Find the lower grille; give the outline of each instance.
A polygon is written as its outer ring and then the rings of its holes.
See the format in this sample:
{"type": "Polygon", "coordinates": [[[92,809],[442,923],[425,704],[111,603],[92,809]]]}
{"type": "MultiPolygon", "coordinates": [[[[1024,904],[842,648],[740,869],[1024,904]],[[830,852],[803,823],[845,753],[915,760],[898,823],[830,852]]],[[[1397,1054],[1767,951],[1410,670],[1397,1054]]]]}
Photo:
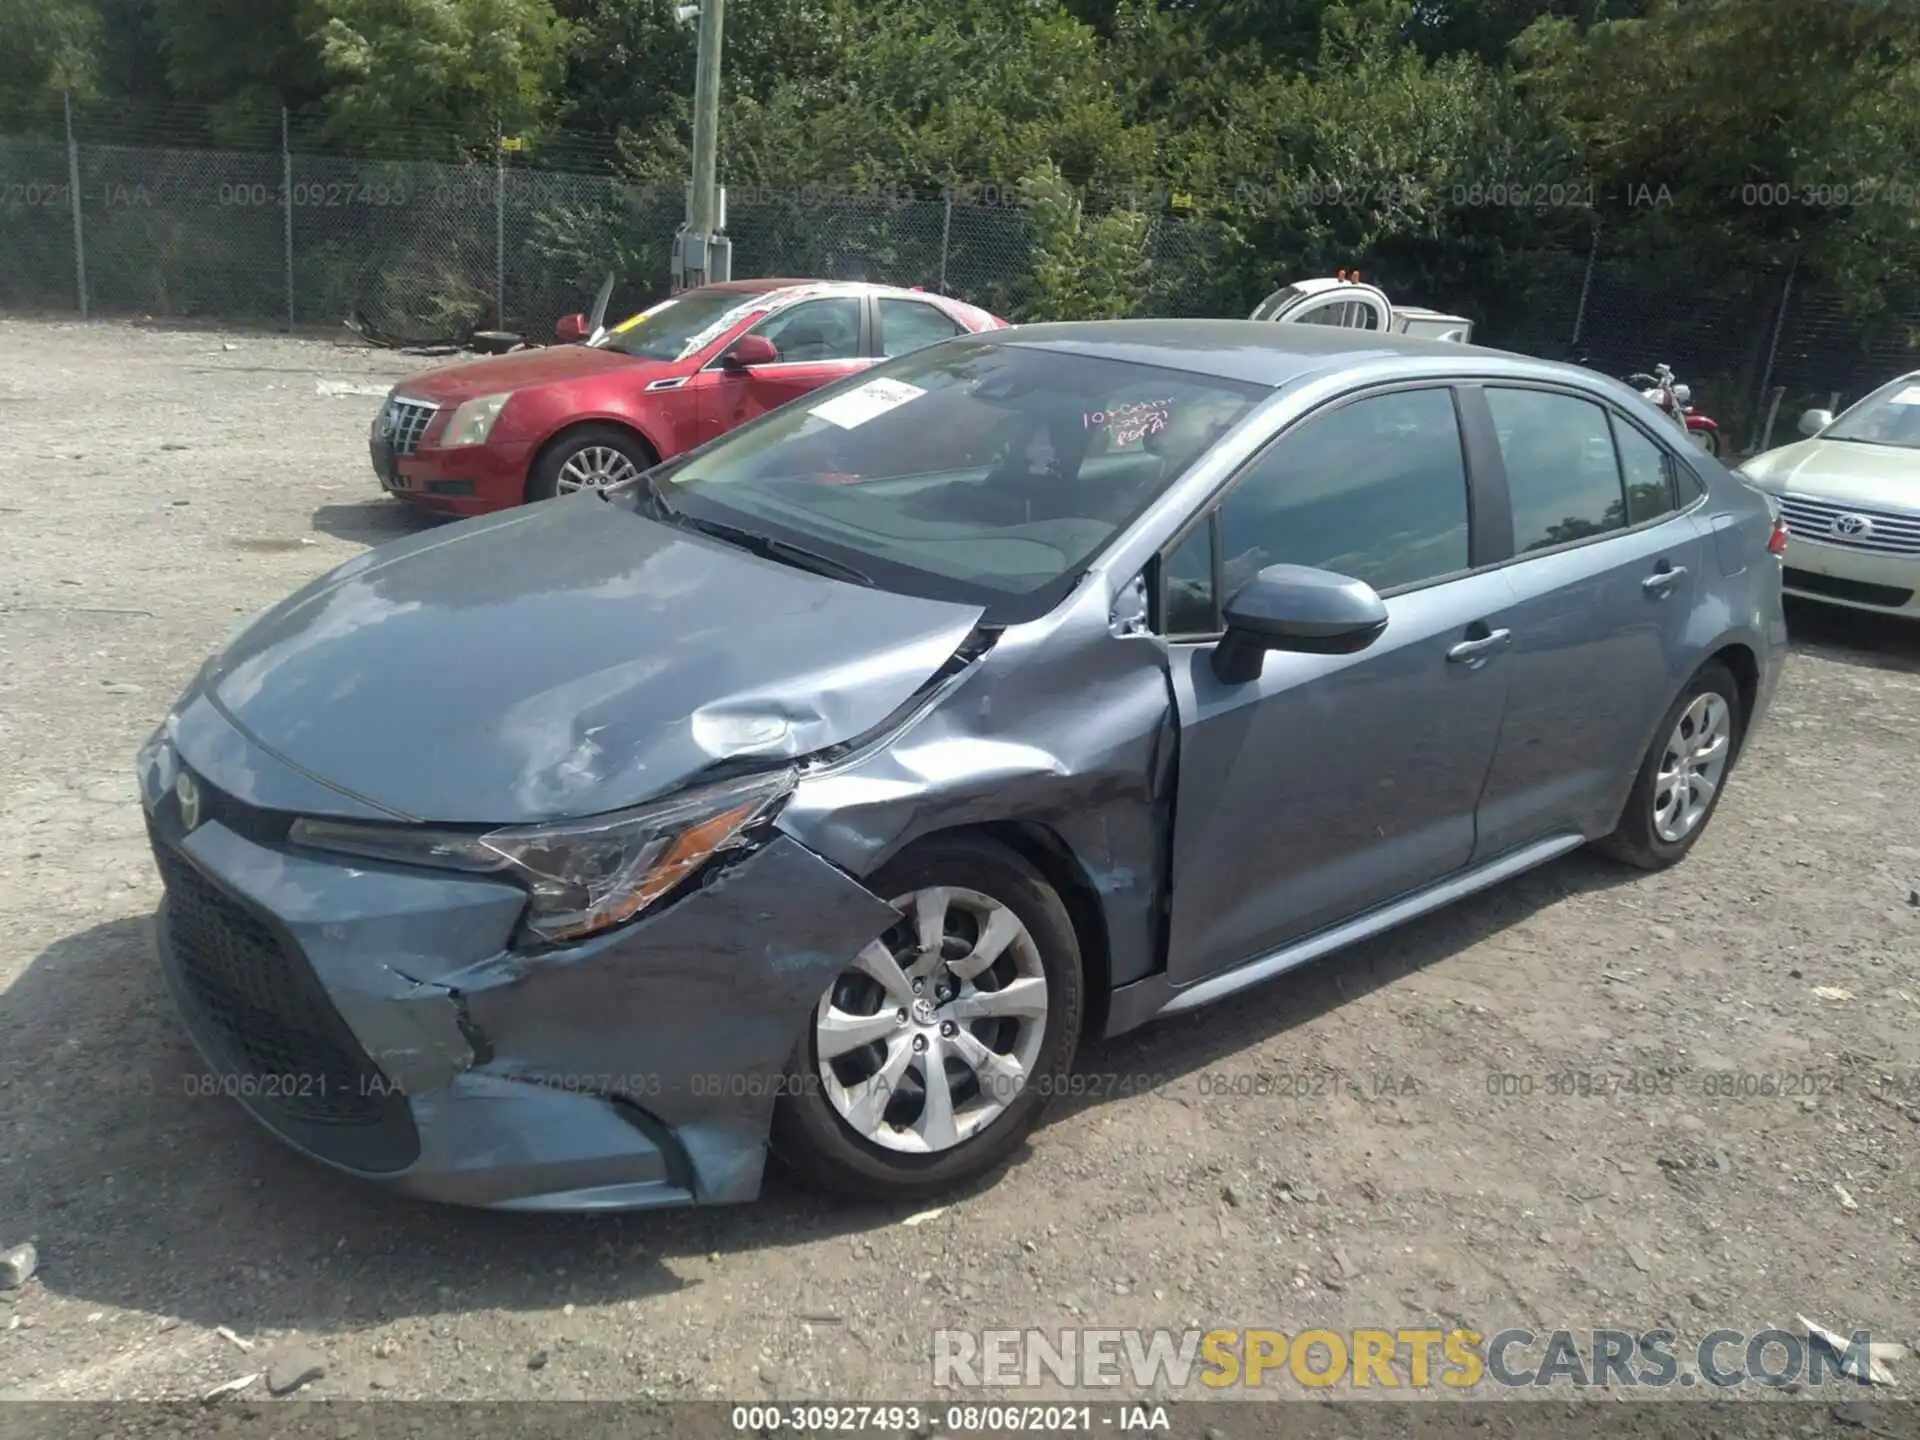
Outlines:
{"type": "Polygon", "coordinates": [[[1784,572],[1783,581],[1785,588],[1846,601],[1895,609],[1908,605],[1914,594],[1914,590],[1857,581],[1788,567],[1784,572]]]}
{"type": "Polygon", "coordinates": [[[221,1085],[289,1138],[329,1160],[352,1168],[384,1172],[405,1168],[418,1154],[418,1142],[407,1101],[366,1055],[334,1007],[298,948],[260,917],[208,880],[187,861],[162,845],[155,851],[168,898],[165,919],[169,956],[183,1002],[193,1010],[198,1029],[218,1052],[207,1058],[228,1071],[221,1085]]]}

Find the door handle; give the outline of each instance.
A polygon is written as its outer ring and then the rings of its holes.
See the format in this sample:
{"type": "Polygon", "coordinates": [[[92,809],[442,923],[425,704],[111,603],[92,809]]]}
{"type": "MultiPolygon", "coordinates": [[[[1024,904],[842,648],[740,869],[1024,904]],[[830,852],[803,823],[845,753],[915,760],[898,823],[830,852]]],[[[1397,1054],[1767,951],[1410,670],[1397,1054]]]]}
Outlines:
{"type": "Polygon", "coordinates": [[[1506,629],[1498,629],[1479,637],[1464,640],[1454,645],[1447,653],[1448,661],[1477,664],[1496,651],[1506,648],[1510,644],[1511,632],[1506,629]]]}
{"type": "Polygon", "coordinates": [[[1686,567],[1664,565],[1642,581],[1643,591],[1663,599],[1670,588],[1688,573],[1686,567]]]}

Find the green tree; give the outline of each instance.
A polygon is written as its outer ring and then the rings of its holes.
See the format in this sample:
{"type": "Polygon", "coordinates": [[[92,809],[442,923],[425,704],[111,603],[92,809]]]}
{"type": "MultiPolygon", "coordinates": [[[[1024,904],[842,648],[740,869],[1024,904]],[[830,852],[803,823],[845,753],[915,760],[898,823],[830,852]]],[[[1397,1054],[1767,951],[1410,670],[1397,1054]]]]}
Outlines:
{"type": "Polygon", "coordinates": [[[370,140],[395,131],[449,132],[465,140],[485,138],[502,126],[515,131],[538,126],[553,115],[567,44],[567,28],[549,0],[309,0],[314,18],[312,30],[326,80],[330,132],[341,141],[370,140]]]}
{"type": "Polygon", "coordinates": [[[1616,199],[1622,242],[1648,252],[1700,257],[1722,272],[1799,263],[1839,284],[1866,311],[1920,291],[1910,260],[1920,239],[1920,28],[1909,6],[1867,0],[1663,0],[1643,18],[1607,22],[1585,29],[1565,20],[1542,20],[1515,43],[1529,87],[1568,118],[1587,167],[1616,199]]]}
{"type": "Polygon", "coordinates": [[[1065,180],[1058,166],[1047,164],[1023,177],[1017,188],[1032,226],[1031,289],[1024,308],[1034,319],[1118,319],[1134,313],[1146,297],[1150,272],[1148,248],[1150,217],[1136,210],[1114,209],[1096,217],[1088,216],[1082,196],[1065,180]]]}
{"type": "Polygon", "coordinates": [[[0,101],[11,107],[45,101],[63,91],[91,94],[96,87],[100,16],[93,6],[81,0],[11,0],[7,39],[11,50],[8,66],[0,74],[0,101]]]}
{"type": "Polygon", "coordinates": [[[325,92],[325,79],[310,31],[312,16],[305,0],[154,0],[153,21],[166,77],[175,98],[210,107],[209,136],[215,143],[240,145],[266,143],[278,135],[281,107],[298,110],[317,102],[325,92]]]}

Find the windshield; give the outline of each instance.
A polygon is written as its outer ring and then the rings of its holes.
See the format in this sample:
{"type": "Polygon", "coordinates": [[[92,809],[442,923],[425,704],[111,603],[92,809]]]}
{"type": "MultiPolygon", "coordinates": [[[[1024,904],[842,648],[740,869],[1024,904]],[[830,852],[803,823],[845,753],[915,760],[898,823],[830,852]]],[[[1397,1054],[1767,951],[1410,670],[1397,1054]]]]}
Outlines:
{"type": "Polygon", "coordinates": [[[1898,380],[1867,397],[1842,415],[1818,438],[1866,443],[1920,450],[1920,372],[1898,380]]]}
{"type": "Polygon", "coordinates": [[[819,391],[651,473],[650,481],[664,508],[691,522],[712,521],[799,546],[896,591],[982,605],[990,625],[1020,623],[1048,612],[1077,582],[1089,562],[1269,390],[1242,382],[1044,349],[956,340],[914,353],[819,391]]]}
{"type": "Polygon", "coordinates": [[[670,362],[681,360],[697,352],[765,302],[765,293],[700,289],[678,295],[612,327],[591,346],[646,359],[670,362]]]}

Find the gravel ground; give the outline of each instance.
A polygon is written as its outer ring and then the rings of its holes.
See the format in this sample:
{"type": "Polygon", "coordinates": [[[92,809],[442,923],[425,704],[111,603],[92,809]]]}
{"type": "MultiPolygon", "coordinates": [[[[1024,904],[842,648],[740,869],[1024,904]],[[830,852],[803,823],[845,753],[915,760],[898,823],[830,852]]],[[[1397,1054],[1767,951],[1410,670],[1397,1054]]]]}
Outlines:
{"type": "Polygon", "coordinates": [[[188,1093],[198,1069],[146,951],[157,886],[134,799],[131,756],[195,669],[238,619],[354,553],[420,525],[376,492],[363,447],[375,394],[414,361],[313,340],[0,320],[0,1247],[33,1240],[39,1273],[0,1297],[0,1397],[181,1399],[276,1364],[319,1369],[303,1397],[848,1399],[930,1395],[933,1326],[1591,1327],[1757,1330],[1803,1314],[1838,1330],[1920,1342],[1920,805],[1920,635],[1853,615],[1795,611],[1792,668],[1711,829],[1685,866],[1648,878],[1578,855],[1240,999],[1085,1054],[1086,1100],[1061,1105],[1009,1173],[930,1217],[826,1203],[777,1178],[757,1206],[599,1219],[496,1216],[406,1203],[348,1181],[277,1146],[230,1102],[188,1093]]]}

